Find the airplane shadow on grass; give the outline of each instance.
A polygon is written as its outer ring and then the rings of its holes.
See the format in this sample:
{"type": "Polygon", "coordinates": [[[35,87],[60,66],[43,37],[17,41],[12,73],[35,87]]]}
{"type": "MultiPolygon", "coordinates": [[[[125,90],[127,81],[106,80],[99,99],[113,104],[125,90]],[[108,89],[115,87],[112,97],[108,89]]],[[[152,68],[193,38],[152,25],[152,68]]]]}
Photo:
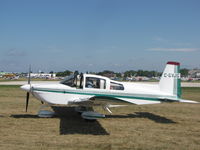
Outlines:
{"type": "Polygon", "coordinates": [[[53,106],[52,108],[55,112],[58,118],[59,116],[60,120],[60,133],[61,135],[70,134],[84,134],[101,135],[109,135],[109,134],[101,125],[98,121],[92,121],[94,122],[84,120],[75,110],[74,112],[74,107],[65,107],[53,106]]]}
{"type": "MultiPolygon", "coordinates": [[[[87,121],[82,118],[80,114],[77,113],[74,109],[74,107],[68,107],[56,106],[52,106],[53,111],[57,114],[53,117],[51,118],[59,118],[60,120],[60,127],[59,125],[60,131],[60,135],[76,134],[101,135],[109,135],[109,134],[101,125],[98,121],[87,121]]],[[[28,114],[17,114],[15,115],[11,115],[11,117],[16,118],[41,118],[36,115],[28,114]]]]}
{"type": "MultiPolygon", "coordinates": [[[[74,111],[74,107],[68,107],[52,106],[52,109],[55,111],[56,115],[54,118],[60,118],[60,133],[61,135],[74,134],[82,134],[101,135],[109,135],[109,134],[101,125],[98,121],[94,121],[92,122],[84,120],[78,113],[74,111]]],[[[165,117],[164,117],[147,112],[135,112],[134,114],[122,115],[106,115],[106,118],[120,118],[146,118],[158,123],[170,124],[171,123],[177,123],[172,120],[165,117]]],[[[11,117],[16,118],[40,118],[36,115],[26,114],[18,114],[16,115],[11,115],[11,117]]]]}
{"type": "Polygon", "coordinates": [[[170,124],[171,123],[176,123],[176,122],[172,120],[162,116],[156,115],[152,113],[146,112],[135,112],[135,114],[121,115],[106,115],[106,118],[146,118],[158,123],[170,124]]]}
{"type": "Polygon", "coordinates": [[[28,114],[14,114],[16,115],[12,115],[9,117],[18,118],[40,118],[36,115],[28,114]]]}

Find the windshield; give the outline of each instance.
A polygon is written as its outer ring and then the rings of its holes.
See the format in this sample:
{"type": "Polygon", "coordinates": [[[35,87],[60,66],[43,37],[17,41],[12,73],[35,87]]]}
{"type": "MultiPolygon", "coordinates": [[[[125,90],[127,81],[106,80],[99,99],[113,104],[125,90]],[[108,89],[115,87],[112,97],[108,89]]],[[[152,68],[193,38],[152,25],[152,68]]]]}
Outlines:
{"type": "Polygon", "coordinates": [[[75,81],[75,77],[73,73],[72,75],[65,77],[64,80],[63,80],[59,83],[73,87],[76,87],[75,81]]]}
{"type": "Polygon", "coordinates": [[[76,73],[77,74],[73,74],[64,78],[65,79],[60,82],[60,83],[71,87],[82,88],[83,78],[83,74],[81,73],[80,75],[76,73]]]}

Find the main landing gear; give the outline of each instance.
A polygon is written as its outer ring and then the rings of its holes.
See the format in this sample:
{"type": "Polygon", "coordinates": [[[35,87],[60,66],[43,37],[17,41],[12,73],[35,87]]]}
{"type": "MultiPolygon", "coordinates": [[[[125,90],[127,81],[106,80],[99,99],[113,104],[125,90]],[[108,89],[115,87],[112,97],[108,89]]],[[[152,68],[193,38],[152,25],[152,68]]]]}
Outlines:
{"type": "MultiPolygon", "coordinates": [[[[97,112],[93,111],[92,107],[78,106],[80,107],[75,107],[75,111],[81,114],[81,116],[83,119],[93,121],[91,120],[95,121],[96,119],[105,118],[105,115],[103,114],[101,114],[97,112]]],[[[105,109],[105,106],[103,107],[106,111],[107,109],[106,110],[107,106],[105,109]]],[[[110,110],[108,111],[111,113],[112,113],[110,110]]]]}

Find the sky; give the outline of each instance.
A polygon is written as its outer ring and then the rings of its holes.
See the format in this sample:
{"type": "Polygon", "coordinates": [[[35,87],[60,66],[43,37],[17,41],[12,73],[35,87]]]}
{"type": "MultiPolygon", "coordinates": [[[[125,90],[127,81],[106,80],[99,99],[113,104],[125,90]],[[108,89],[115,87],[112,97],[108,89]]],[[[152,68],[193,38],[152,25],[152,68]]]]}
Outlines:
{"type": "Polygon", "coordinates": [[[45,72],[71,70],[78,70],[84,72],[89,71],[96,72],[106,70],[111,70],[121,72],[128,70],[139,70],[137,69],[163,71],[167,61],[177,61],[181,63],[181,68],[200,68],[200,0],[110,0],[0,0],[0,71],[15,72],[27,72],[30,63],[34,72],[40,70],[45,72]]]}

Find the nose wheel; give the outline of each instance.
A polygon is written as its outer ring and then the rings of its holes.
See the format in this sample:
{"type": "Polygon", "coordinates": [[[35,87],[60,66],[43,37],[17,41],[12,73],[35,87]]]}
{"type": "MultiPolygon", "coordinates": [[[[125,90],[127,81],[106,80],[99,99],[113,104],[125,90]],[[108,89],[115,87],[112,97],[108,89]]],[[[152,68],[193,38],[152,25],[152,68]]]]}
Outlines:
{"type": "Polygon", "coordinates": [[[50,118],[55,116],[55,112],[53,111],[49,105],[48,105],[42,104],[44,105],[41,105],[39,110],[38,113],[38,117],[45,118],[50,118]]]}

